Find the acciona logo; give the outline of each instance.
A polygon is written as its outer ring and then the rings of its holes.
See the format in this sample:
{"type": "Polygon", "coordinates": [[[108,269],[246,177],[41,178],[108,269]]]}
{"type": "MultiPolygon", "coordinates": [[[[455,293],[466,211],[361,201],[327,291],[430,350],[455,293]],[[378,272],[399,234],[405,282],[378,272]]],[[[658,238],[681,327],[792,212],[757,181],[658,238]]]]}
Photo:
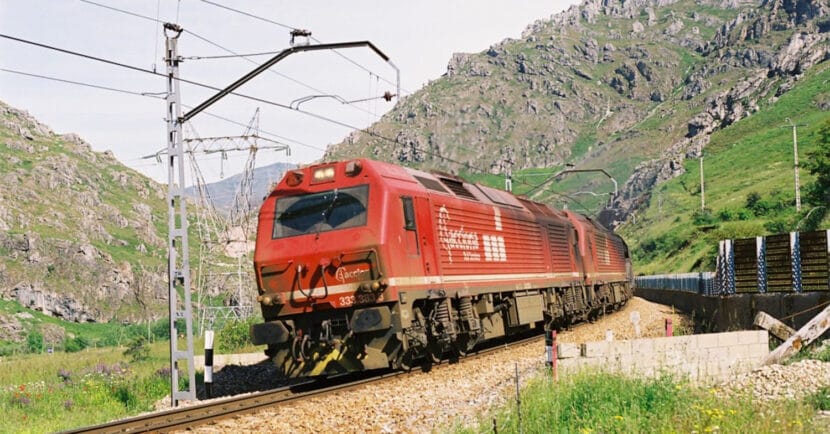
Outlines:
{"type": "Polygon", "coordinates": [[[335,273],[335,278],[338,282],[342,283],[346,283],[348,281],[353,281],[361,278],[364,274],[369,273],[369,269],[357,269],[349,270],[344,267],[339,267],[335,273]]]}
{"type": "Polygon", "coordinates": [[[438,221],[439,242],[448,253],[449,262],[453,263],[453,250],[461,251],[465,261],[480,261],[479,246],[479,235],[475,232],[465,231],[463,226],[456,229],[450,229],[449,225],[452,219],[449,212],[443,204],[439,210],[438,221]]]}

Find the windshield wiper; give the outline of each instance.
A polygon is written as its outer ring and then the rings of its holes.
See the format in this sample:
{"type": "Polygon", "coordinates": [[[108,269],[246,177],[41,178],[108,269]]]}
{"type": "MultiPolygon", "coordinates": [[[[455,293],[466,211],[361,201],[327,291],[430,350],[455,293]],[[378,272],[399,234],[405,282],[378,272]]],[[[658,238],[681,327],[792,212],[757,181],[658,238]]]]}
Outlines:
{"type": "Polygon", "coordinates": [[[327,208],[323,213],[324,222],[328,222],[328,220],[330,216],[335,204],[338,197],[338,189],[334,189],[334,194],[330,204],[329,204],[327,208]]]}

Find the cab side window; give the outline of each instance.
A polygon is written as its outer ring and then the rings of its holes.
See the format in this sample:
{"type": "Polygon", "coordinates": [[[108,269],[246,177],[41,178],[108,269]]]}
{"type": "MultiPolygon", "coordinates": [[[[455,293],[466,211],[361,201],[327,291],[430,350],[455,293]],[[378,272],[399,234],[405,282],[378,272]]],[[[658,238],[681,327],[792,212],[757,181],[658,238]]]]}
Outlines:
{"type": "Polygon", "coordinates": [[[404,229],[414,231],[416,230],[415,215],[412,197],[405,197],[401,197],[403,207],[404,223],[404,229]]]}

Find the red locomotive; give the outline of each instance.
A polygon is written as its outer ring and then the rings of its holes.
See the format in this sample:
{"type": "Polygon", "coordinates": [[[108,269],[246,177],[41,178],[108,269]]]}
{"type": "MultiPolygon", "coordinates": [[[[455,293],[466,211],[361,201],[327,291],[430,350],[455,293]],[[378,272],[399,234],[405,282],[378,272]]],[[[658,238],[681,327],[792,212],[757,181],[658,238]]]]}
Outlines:
{"type": "Polygon", "coordinates": [[[632,275],[628,249],[623,240],[582,215],[553,209],[497,189],[469,183],[450,175],[426,172],[372,160],[359,159],[290,170],[264,202],[260,211],[254,263],[264,323],[251,327],[253,343],[265,346],[286,377],[326,375],[390,367],[405,369],[417,361],[461,356],[480,342],[538,327],[558,327],[595,316],[624,304],[632,294],[632,275]]]}

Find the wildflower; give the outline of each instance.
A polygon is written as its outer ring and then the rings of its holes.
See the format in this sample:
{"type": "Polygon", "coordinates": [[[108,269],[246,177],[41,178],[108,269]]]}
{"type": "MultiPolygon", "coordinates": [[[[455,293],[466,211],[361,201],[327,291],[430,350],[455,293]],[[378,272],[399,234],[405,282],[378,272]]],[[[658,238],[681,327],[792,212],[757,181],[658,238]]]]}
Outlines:
{"type": "Polygon", "coordinates": [[[680,390],[682,389],[682,385],[678,384],[676,386],[675,384],[675,388],[676,390],[680,390]]]}
{"type": "Polygon", "coordinates": [[[70,381],[72,374],[71,372],[65,369],[61,368],[58,372],[58,377],[62,379],[65,383],[66,382],[70,381]]]}
{"type": "Polygon", "coordinates": [[[615,415],[614,418],[616,420],[623,420],[624,418],[623,416],[619,415],[615,415]]]}
{"type": "Polygon", "coordinates": [[[732,409],[729,409],[728,412],[730,415],[735,415],[737,413],[736,410],[732,409]]]}
{"type": "Polygon", "coordinates": [[[22,383],[19,387],[19,389],[21,392],[25,392],[25,385],[23,384],[22,383]]]}
{"type": "Polygon", "coordinates": [[[587,428],[581,428],[580,431],[581,434],[592,434],[593,430],[591,428],[587,428]]]}

